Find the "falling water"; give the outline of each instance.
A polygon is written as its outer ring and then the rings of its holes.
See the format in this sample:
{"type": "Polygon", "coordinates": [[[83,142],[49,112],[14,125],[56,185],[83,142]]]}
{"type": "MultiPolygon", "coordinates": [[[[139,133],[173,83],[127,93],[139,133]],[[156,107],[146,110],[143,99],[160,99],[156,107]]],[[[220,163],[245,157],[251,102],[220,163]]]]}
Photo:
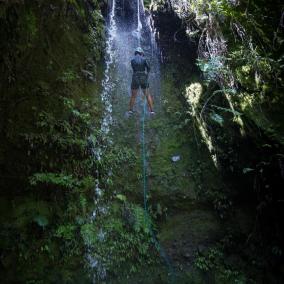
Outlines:
{"type": "MultiPolygon", "coordinates": [[[[114,46],[117,28],[116,25],[115,10],[116,12],[116,0],[112,0],[111,12],[109,18],[108,28],[107,33],[107,38],[105,52],[105,66],[104,77],[102,83],[102,88],[101,99],[103,104],[104,110],[102,118],[101,127],[101,133],[103,140],[109,139],[110,128],[112,124],[113,120],[112,113],[113,109],[112,104],[112,95],[114,84],[111,75],[112,70],[114,63],[115,57],[114,46]]],[[[87,248],[87,259],[91,268],[95,270],[95,274],[93,279],[93,283],[97,283],[97,278],[102,280],[106,278],[106,270],[100,259],[95,256],[93,252],[95,248],[91,244],[88,239],[85,239],[85,243],[87,248]]],[[[99,175],[99,171],[97,167],[95,174],[97,178],[96,179],[96,183],[94,191],[94,202],[96,206],[90,217],[90,221],[94,223],[96,220],[98,214],[103,215],[107,214],[107,207],[102,203],[101,199],[103,192],[100,186],[99,175]]],[[[94,147],[95,143],[93,138],[90,138],[92,145],[92,155],[94,159],[100,161],[102,157],[105,145],[97,145],[97,147],[94,147]]],[[[100,229],[98,237],[99,240],[103,241],[105,237],[105,233],[100,229]]]]}
{"type": "Polygon", "coordinates": [[[111,76],[110,74],[112,65],[114,62],[114,56],[115,54],[113,50],[114,48],[114,43],[117,29],[115,17],[116,0],[112,0],[112,7],[111,11],[108,32],[108,38],[106,43],[105,58],[106,68],[105,66],[104,78],[102,83],[103,91],[101,95],[102,101],[104,105],[105,111],[104,109],[103,119],[101,127],[102,133],[108,134],[112,120],[112,108],[111,95],[113,88],[113,84],[111,80],[111,76]]]}
{"type": "MultiPolygon", "coordinates": [[[[105,52],[105,65],[104,78],[102,82],[102,86],[103,88],[102,92],[101,97],[104,107],[104,111],[101,126],[101,134],[104,140],[108,139],[110,143],[110,137],[108,136],[113,119],[112,114],[112,93],[114,88],[114,84],[111,75],[112,67],[114,64],[115,56],[114,47],[117,28],[116,23],[115,13],[116,9],[116,0],[112,1],[111,11],[109,19],[108,30],[105,52]]],[[[99,203],[99,197],[101,197],[102,193],[100,186],[99,177],[99,172],[96,168],[96,177],[97,175],[95,191],[96,198],[95,203],[99,203]]],[[[95,158],[100,162],[103,151],[103,147],[106,145],[100,145],[100,147],[96,147],[94,154],[95,158]]],[[[93,217],[97,214],[93,211],[93,217]]]]}
{"type": "Polygon", "coordinates": [[[137,0],[137,24],[138,22],[137,27],[138,32],[141,31],[142,27],[142,25],[140,15],[140,0],[137,0]]]}
{"type": "MultiPolygon", "coordinates": [[[[106,43],[105,56],[105,65],[104,78],[102,82],[103,91],[102,92],[101,97],[104,107],[104,111],[101,126],[101,134],[103,139],[111,142],[109,135],[111,125],[113,121],[112,112],[113,108],[112,103],[112,93],[114,88],[114,84],[111,76],[111,72],[114,64],[115,56],[114,46],[115,42],[117,28],[116,23],[115,13],[116,9],[116,0],[113,0],[112,3],[110,16],[109,20],[108,31],[108,35],[106,43]]],[[[95,203],[99,203],[99,199],[102,195],[102,191],[100,187],[99,176],[99,172],[96,168],[96,172],[97,180],[96,178],[95,197],[95,203]]],[[[94,153],[94,157],[100,162],[103,151],[103,149],[106,145],[101,145],[95,149],[94,153]]],[[[93,212],[93,219],[95,216],[97,212],[93,212]]],[[[101,207],[97,206],[99,209],[101,207]]]]}
{"type": "MultiPolygon", "coordinates": [[[[129,1],[128,9],[132,9],[136,7],[130,14],[134,16],[125,17],[125,1],[113,0],[109,17],[107,39],[105,53],[105,69],[102,84],[102,89],[101,98],[103,103],[104,109],[101,125],[101,132],[104,138],[107,138],[108,143],[115,143],[114,131],[122,131],[116,125],[125,123],[125,113],[128,107],[130,92],[130,87],[132,72],[130,62],[133,56],[136,47],[140,46],[144,49],[146,58],[150,61],[151,71],[149,78],[150,90],[158,107],[160,99],[160,73],[158,49],[156,44],[154,31],[150,15],[145,15],[144,7],[140,0],[137,0],[137,5],[131,5],[131,1],[129,1]]],[[[99,257],[95,253],[96,249],[89,245],[87,257],[90,265],[94,270],[95,274],[93,283],[99,283],[107,278],[107,271],[99,257]]],[[[100,197],[104,193],[100,188],[99,178],[97,180],[95,191],[95,199],[96,209],[90,217],[93,223],[96,224],[98,218],[103,218],[108,209],[100,197]]],[[[97,160],[101,159],[104,152],[104,145],[100,145],[94,152],[94,156],[97,160]]],[[[143,102],[142,96],[139,96],[136,105],[137,114],[141,114],[143,102]]],[[[97,239],[103,239],[109,237],[101,230],[97,239]]],[[[128,129],[131,131],[135,133],[136,129],[128,129]]],[[[100,172],[97,171],[97,177],[100,172]]]]}

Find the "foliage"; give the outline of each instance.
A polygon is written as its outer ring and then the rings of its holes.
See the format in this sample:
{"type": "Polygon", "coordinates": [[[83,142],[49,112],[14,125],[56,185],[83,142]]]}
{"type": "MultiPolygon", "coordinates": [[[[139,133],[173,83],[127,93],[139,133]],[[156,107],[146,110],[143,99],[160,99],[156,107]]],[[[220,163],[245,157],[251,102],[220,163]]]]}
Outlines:
{"type": "MultiPolygon", "coordinates": [[[[255,215],[255,223],[247,242],[251,241],[261,253],[260,259],[266,264],[260,265],[259,274],[265,267],[275,271],[275,266],[280,270],[281,262],[279,253],[283,251],[283,231],[282,227],[283,209],[280,203],[284,196],[278,185],[283,182],[283,149],[284,145],[283,94],[283,3],[277,0],[273,2],[248,0],[242,1],[216,0],[160,1],[152,1],[161,7],[157,11],[161,13],[168,13],[168,3],[172,3],[171,7],[180,19],[180,29],[188,35],[188,42],[184,41],[183,48],[191,52],[196,45],[198,58],[196,63],[199,68],[202,79],[196,80],[195,85],[202,84],[200,93],[192,84],[185,88],[184,96],[188,103],[193,120],[212,155],[212,160],[216,161],[216,167],[226,178],[226,182],[230,185],[226,191],[219,188],[205,190],[206,200],[210,201],[220,217],[225,219],[233,213],[235,208],[241,211],[247,210],[255,215]]],[[[250,283],[233,274],[234,270],[222,264],[221,272],[227,280],[218,281],[215,277],[216,283],[235,283],[233,279],[240,279],[239,283],[250,283]]],[[[211,270],[215,267],[214,260],[221,257],[209,255],[199,258],[198,267],[204,270],[211,270]]],[[[186,72],[189,81],[193,75],[189,67],[186,72]]],[[[163,38],[164,26],[159,37],[163,38]]]]}
{"type": "MultiPolygon", "coordinates": [[[[120,279],[124,279],[139,270],[145,265],[151,265],[157,256],[151,239],[151,235],[149,231],[147,222],[145,220],[144,210],[140,207],[134,204],[127,202],[125,197],[118,195],[119,201],[124,203],[121,207],[121,203],[113,202],[109,204],[104,204],[104,214],[99,215],[95,220],[95,225],[86,225],[82,228],[81,233],[86,243],[89,243],[92,258],[97,262],[99,267],[103,267],[107,275],[111,274],[115,274],[115,278],[120,279]]],[[[102,280],[100,275],[100,271],[97,266],[95,270],[98,281],[102,280]]]]}
{"type": "Polygon", "coordinates": [[[213,80],[218,80],[219,77],[223,75],[226,71],[224,64],[224,57],[218,56],[214,56],[209,59],[205,60],[206,59],[199,59],[197,60],[197,64],[201,70],[204,74],[206,79],[209,81],[213,80]]]}
{"type": "Polygon", "coordinates": [[[1,179],[1,200],[7,205],[1,214],[1,279],[5,279],[7,283],[58,283],[77,282],[76,277],[84,270],[85,248],[84,238],[79,233],[83,227],[87,225],[93,208],[93,192],[97,177],[95,168],[99,170],[102,178],[108,175],[94,156],[93,151],[98,145],[101,136],[94,121],[100,116],[99,101],[95,96],[98,92],[99,86],[85,80],[82,74],[82,69],[98,74],[97,64],[100,60],[103,43],[103,21],[97,0],[91,4],[81,0],[71,1],[8,1],[0,4],[1,68],[0,74],[1,86],[0,109],[1,113],[0,126],[1,138],[0,157],[1,179]]]}
{"type": "Polygon", "coordinates": [[[215,278],[218,283],[234,283],[239,284],[250,283],[254,283],[254,282],[246,278],[244,274],[240,271],[235,270],[230,267],[225,261],[224,254],[219,247],[212,247],[204,254],[198,254],[198,255],[194,263],[195,266],[202,271],[207,272],[214,271],[216,275],[215,278]]]}
{"type": "MultiPolygon", "coordinates": [[[[282,20],[283,15],[281,13],[283,6],[279,0],[270,5],[263,1],[231,1],[225,0],[217,1],[189,1],[185,3],[181,1],[163,1],[172,3],[172,7],[184,21],[189,36],[198,32],[199,38],[195,40],[198,46],[198,57],[197,64],[205,77],[208,85],[217,84],[220,89],[235,89],[235,95],[225,96],[232,110],[242,112],[269,136],[272,135],[268,128],[273,128],[273,137],[282,143],[283,125],[279,125],[277,121],[280,117],[280,109],[284,104],[279,91],[283,88],[283,55],[280,51],[283,47],[282,20]],[[260,107],[263,112],[256,112],[260,107]]],[[[228,107],[224,105],[220,107],[228,107]]]]}

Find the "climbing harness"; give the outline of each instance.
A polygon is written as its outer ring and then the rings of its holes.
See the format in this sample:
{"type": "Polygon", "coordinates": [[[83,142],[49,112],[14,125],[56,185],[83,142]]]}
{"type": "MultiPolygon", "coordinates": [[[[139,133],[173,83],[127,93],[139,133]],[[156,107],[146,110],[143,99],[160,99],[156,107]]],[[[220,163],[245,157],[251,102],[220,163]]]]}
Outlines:
{"type": "Polygon", "coordinates": [[[142,137],[141,141],[142,147],[142,164],[143,182],[143,186],[144,208],[144,219],[152,238],[153,242],[161,257],[165,262],[167,266],[169,273],[170,279],[170,283],[175,283],[175,271],[167,254],[162,246],[158,240],[152,228],[151,222],[150,219],[151,219],[150,215],[148,211],[148,206],[147,202],[148,190],[147,169],[146,147],[145,146],[145,124],[146,108],[146,104],[145,95],[143,98],[143,112],[141,124],[142,132],[142,137]]]}

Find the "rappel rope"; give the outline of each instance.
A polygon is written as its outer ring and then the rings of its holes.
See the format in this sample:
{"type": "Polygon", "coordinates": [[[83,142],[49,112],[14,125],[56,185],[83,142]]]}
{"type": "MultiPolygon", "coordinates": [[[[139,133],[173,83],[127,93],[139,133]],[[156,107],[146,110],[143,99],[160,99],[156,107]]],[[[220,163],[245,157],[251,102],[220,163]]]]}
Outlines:
{"type": "Polygon", "coordinates": [[[145,127],[146,105],[146,100],[144,95],[143,102],[143,112],[141,124],[142,130],[142,142],[141,140],[142,148],[142,162],[143,184],[143,188],[144,210],[144,217],[145,223],[151,235],[152,239],[153,242],[161,257],[164,261],[168,269],[170,278],[170,283],[175,283],[175,271],[167,254],[157,238],[152,228],[151,219],[148,209],[147,199],[148,195],[148,189],[147,168],[147,159],[146,155],[145,136],[145,127]]]}

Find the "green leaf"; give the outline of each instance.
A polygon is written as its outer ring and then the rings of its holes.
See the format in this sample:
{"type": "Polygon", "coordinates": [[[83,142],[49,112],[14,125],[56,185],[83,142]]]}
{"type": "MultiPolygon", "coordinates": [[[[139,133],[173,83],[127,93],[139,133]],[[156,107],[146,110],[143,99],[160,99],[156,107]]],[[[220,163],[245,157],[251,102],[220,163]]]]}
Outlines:
{"type": "Polygon", "coordinates": [[[121,194],[117,194],[116,197],[117,199],[125,202],[127,200],[126,196],[121,194]]]}

